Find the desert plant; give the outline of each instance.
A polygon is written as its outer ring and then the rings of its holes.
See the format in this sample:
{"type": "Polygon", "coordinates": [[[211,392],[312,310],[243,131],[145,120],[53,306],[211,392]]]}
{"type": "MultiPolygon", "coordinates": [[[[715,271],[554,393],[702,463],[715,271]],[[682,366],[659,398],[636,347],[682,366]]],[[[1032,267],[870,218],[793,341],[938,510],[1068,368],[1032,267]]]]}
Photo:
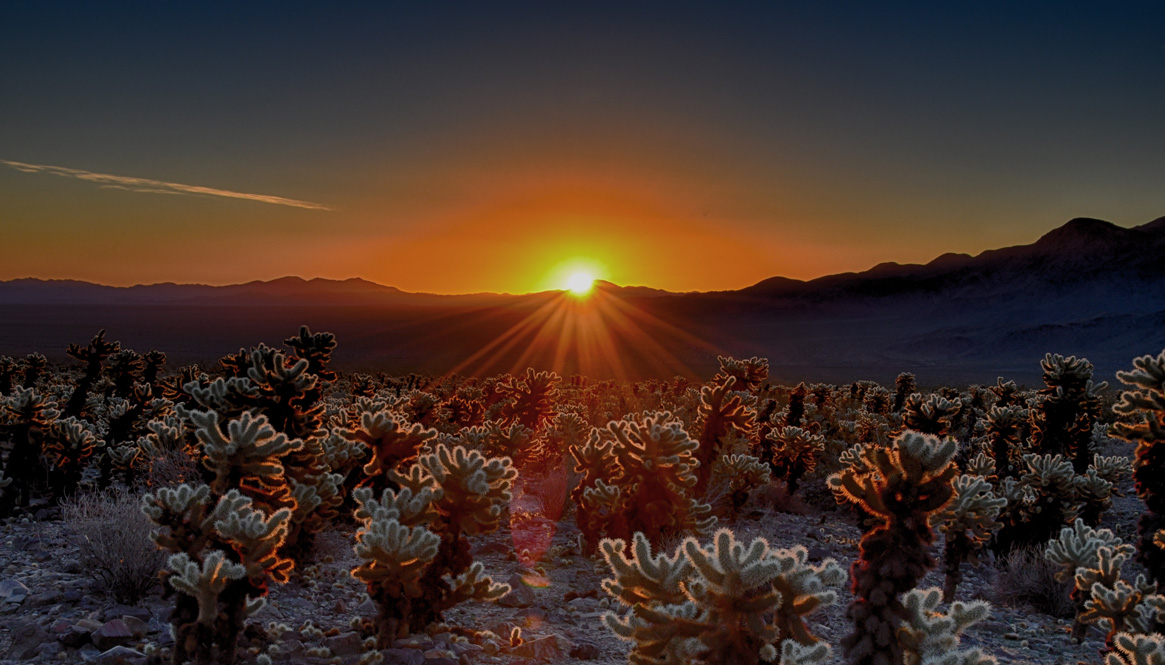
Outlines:
{"type": "Polygon", "coordinates": [[[420,454],[422,445],[437,436],[436,430],[426,428],[416,423],[410,425],[398,414],[386,409],[374,413],[366,412],[361,415],[359,427],[338,432],[343,438],[360,443],[367,447],[369,459],[363,467],[364,479],[359,482],[376,490],[398,487],[389,472],[413,463],[420,454]]]}
{"type": "Polygon", "coordinates": [[[1165,551],[1154,544],[1154,538],[1165,526],[1165,350],[1157,356],[1143,356],[1133,360],[1134,370],[1118,372],[1117,377],[1132,389],[1122,393],[1120,402],[1113,407],[1114,411],[1130,420],[1114,423],[1111,429],[1118,436],[1137,443],[1133,465],[1133,476],[1137,492],[1147,507],[1138,524],[1137,558],[1158,585],[1165,587],[1165,551]]]}
{"type": "Polygon", "coordinates": [[[741,360],[724,356],[718,356],[720,371],[712,378],[712,383],[717,384],[724,383],[728,377],[735,377],[737,389],[756,393],[768,377],[769,373],[769,362],[767,358],[753,357],[741,360]]]}
{"type": "Polygon", "coordinates": [[[924,398],[920,393],[912,393],[904,402],[901,408],[903,415],[904,425],[907,429],[935,436],[943,436],[949,433],[951,429],[951,421],[960,411],[962,406],[960,401],[954,401],[938,395],[932,394],[924,398]]]}
{"type": "Polygon", "coordinates": [[[0,500],[0,516],[5,516],[15,507],[28,506],[33,485],[45,478],[45,470],[40,462],[44,444],[59,413],[54,402],[46,398],[33,389],[19,388],[3,401],[0,421],[5,439],[0,445],[7,450],[7,460],[4,467],[4,474],[11,481],[0,500]]]}
{"type": "Polygon", "coordinates": [[[739,510],[747,500],[750,492],[754,489],[768,484],[771,479],[771,472],[768,466],[762,463],[758,458],[748,455],[731,454],[723,456],[717,463],[717,475],[727,479],[729,500],[733,510],[739,510]]]}
{"type": "Polygon", "coordinates": [[[996,406],[991,407],[987,415],[987,430],[990,454],[994,460],[996,470],[1000,477],[1011,477],[1017,474],[1021,452],[1022,434],[1027,425],[1028,410],[1013,406],[996,406]]]}
{"type": "Polygon", "coordinates": [[[554,414],[554,402],[560,377],[553,372],[538,372],[529,367],[523,377],[510,377],[507,381],[499,382],[494,389],[504,398],[500,414],[505,425],[519,423],[533,431],[539,431],[554,414]]]}
{"type": "Polygon", "coordinates": [[[1115,651],[1106,655],[1104,665],[1165,665],[1165,636],[1158,634],[1145,635],[1141,634],[1120,633],[1115,636],[1114,643],[1115,651]]]}
{"type": "Polygon", "coordinates": [[[993,657],[985,656],[977,649],[959,650],[959,637],[966,628],[986,618],[991,610],[989,604],[981,600],[968,603],[954,603],[946,615],[938,611],[940,599],[943,594],[936,588],[922,590],[914,589],[904,596],[903,602],[908,618],[898,634],[898,641],[904,651],[904,662],[908,665],[990,665],[997,662],[993,657]]]}
{"type": "MultiPolygon", "coordinates": [[[[692,488],[696,485],[694,451],[698,445],[669,412],[656,412],[638,420],[613,421],[607,425],[607,435],[614,439],[610,452],[614,463],[608,462],[603,478],[596,478],[593,485],[582,491],[580,518],[585,515],[590,521],[582,531],[596,536],[629,539],[634,532],[643,532],[650,541],[657,544],[670,535],[704,532],[716,523],[709,505],[697,499],[692,488]]],[[[598,456],[597,447],[590,452],[598,456]]]]}
{"type": "Polygon", "coordinates": [[[788,486],[790,494],[795,493],[801,479],[805,474],[813,472],[817,465],[818,458],[825,448],[824,436],[814,435],[799,427],[786,427],[775,428],[768,434],[767,439],[771,468],[776,476],[784,479],[788,486]]]}
{"type": "Polygon", "coordinates": [[[1071,463],[1061,455],[1043,455],[1027,454],[1022,457],[1023,471],[1018,480],[1011,478],[1003,479],[1000,493],[1009,500],[1007,520],[997,535],[994,546],[997,551],[1009,551],[1017,547],[1042,544],[1054,537],[1065,526],[1072,523],[1080,513],[1080,478],[1075,475],[1071,463]]]}
{"type": "Polygon", "coordinates": [[[896,377],[895,384],[895,391],[892,406],[892,411],[896,413],[902,411],[909,396],[916,392],[916,378],[914,374],[909,372],[902,372],[896,377]]]}
{"type": "Polygon", "coordinates": [[[878,524],[862,538],[859,556],[851,570],[852,586],[855,598],[847,613],[855,628],[842,642],[848,659],[854,664],[898,665],[904,662],[904,651],[895,638],[897,631],[909,617],[902,599],[935,563],[928,550],[935,537],[929,523],[930,516],[944,507],[955,493],[951,483],[958,471],[953,462],[957,443],[907,431],[887,447],[869,447],[861,451],[865,466],[853,466],[829,478],[831,486],[879,520],[878,524]]]}
{"type": "Polygon", "coordinates": [[[50,463],[49,484],[50,491],[58,500],[76,492],[81,481],[85,463],[92,456],[96,437],[86,423],[75,418],[69,417],[54,421],[44,447],[46,456],[50,463]]]}
{"type": "Polygon", "coordinates": [[[931,520],[945,536],[943,555],[944,583],[942,594],[943,602],[951,602],[954,598],[957,587],[962,578],[962,564],[980,565],[979,554],[992,537],[995,530],[1000,526],[997,521],[998,514],[1007,503],[1006,498],[995,495],[989,482],[984,477],[963,474],[953,480],[954,497],[946,507],[932,515],[931,520]]]}
{"type": "Polygon", "coordinates": [[[165,561],[165,555],[149,538],[153,526],[140,509],[140,498],[131,494],[110,492],[80,492],[62,501],[62,517],[66,527],[77,537],[79,557],[82,571],[93,579],[100,591],[109,595],[116,601],[123,604],[135,603],[157,586],[158,580],[157,573],[165,561]]]}
{"type": "Polygon", "coordinates": [[[467,537],[496,530],[503,509],[510,499],[510,486],[517,474],[507,458],[488,458],[459,446],[450,449],[440,444],[434,454],[421,456],[404,474],[397,474],[400,490],[386,489],[377,501],[370,488],[359,488],[354,495],[359,505],[356,516],[362,523],[354,550],[363,561],[351,574],[365,584],[378,610],[376,621],[379,648],[387,648],[393,641],[441,620],[444,611],[468,599],[496,600],[510,587],[493,583],[484,573],[481,564],[471,559],[467,537]]]}
{"type": "Polygon", "coordinates": [[[996,602],[1014,607],[1025,605],[1050,616],[1068,618],[1076,615],[1076,604],[1070,596],[1070,587],[1057,577],[1061,569],[1059,565],[1045,558],[1043,549],[1035,547],[1021,547],[996,557],[996,579],[993,596],[996,602]]]}
{"type": "MultiPolygon", "coordinates": [[[[1091,599],[1092,585],[1100,578],[1096,575],[1079,576],[1077,571],[1083,568],[1093,568],[1098,575],[1104,567],[1099,565],[1098,552],[1101,547],[1116,547],[1120,553],[1131,552],[1131,546],[1121,544],[1118,538],[1108,529],[1095,529],[1088,525],[1081,519],[1077,519],[1072,527],[1063,527],[1058,538],[1048,542],[1044,552],[1044,557],[1061,568],[1055,575],[1058,580],[1076,582],[1070,596],[1076,604],[1076,619],[1072,631],[1073,636],[1079,639],[1083,636],[1087,624],[1080,619],[1086,608],[1086,603],[1091,599]]],[[[1108,580],[1110,584],[1116,580],[1108,580]]]]}
{"type": "MultiPolygon", "coordinates": [[[[698,496],[702,496],[706,490],[711,477],[712,463],[721,453],[722,441],[731,434],[749,432],[755,416],[755,411],[746,404],[740,393],[733,393],[737,379],[733,376],[727,376],[722,383],[705,386],[700,393],[699,415],[701,423],[697,449],[692,453],[698,464],[693,467],[697,478],[694,490],[698,496]]],[[[749,399],[756,400],[749,395],[749,399]]]]}
{"type": "Polygon", "coordinates": [[[76,344],[69,344],[66,354],[86,364],[84,373],[76,385],[67,402],[63,412],[65,416],[81,417],[85,409],[90,392],[94,384],[101,376],[103,362],[112,355],[118,353],[121,349],[119,342],[106,342],[104,338],[105,331],[103,328],[85,347],[81,347],[76,344]]]}
{"type": "Polygon", "coordinates": [[[1039,391],[1041,398],[1031,412],[1032,443],[1035,450],[1043,454],[1063,454],[1070,460],[1076,473],[1083,474],[1092,458],[1091,442],[1092,428],[1099,414],[1100,402],[1097,392],[1108,384],[1092,385],[1093,365],[1085,359],[1048,353],[1041,363],[1045,388],[1039,391]]]}
{"type": "Polygon", "coordinates": [[[834,588],[844,583],[845,573],[831,558],[816,566],[809,564],[804,547],[774,551],[762,537],[744,546],[729,529],[720,529],[706,547],[693,538],[685,539],[672,555],[653,555],[650,543],[642,533],[636,533],[632,543],[633,558],[627,557],[625,540],[603,540],[603,554],[614,576],[603,582],[603,589],[632,610],[624,617],[609,613],[603,619],[615,634],[634,643],[628,661],[637,664],[690,663],[754,665],[777,660],[778,653],[803,654],[801,650],[783,648],[788,641],[806,647],[820,644],[805,622],[805,617],[819,608],[837,602],[834,588]]]}

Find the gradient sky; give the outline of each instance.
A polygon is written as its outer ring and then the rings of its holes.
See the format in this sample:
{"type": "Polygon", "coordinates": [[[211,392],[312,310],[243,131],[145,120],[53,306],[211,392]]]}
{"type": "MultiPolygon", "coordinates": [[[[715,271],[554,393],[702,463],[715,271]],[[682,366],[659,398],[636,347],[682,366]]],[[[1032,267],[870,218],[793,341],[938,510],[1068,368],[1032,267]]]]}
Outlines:
{"type": "Polygon", "coordinates": [[[563,287],[568,265],[584,265],[610,281],[679,290],[736,289],[775,275],[803,278],[868,268],[882,261],[924,262],[946,251],[970,252],[1031,241],[1074,216],[1093,216],[1131,227],[1165,215],[1165,7],[1160,3],[696,3],[636,2],[423,3],[327,6],[323,3],[2,3],[0,14],[0,277],[76,278],[118,285],[167,281],[221,284],[284,276],[365,278],[416,292],[527,291],[563,287]]]}

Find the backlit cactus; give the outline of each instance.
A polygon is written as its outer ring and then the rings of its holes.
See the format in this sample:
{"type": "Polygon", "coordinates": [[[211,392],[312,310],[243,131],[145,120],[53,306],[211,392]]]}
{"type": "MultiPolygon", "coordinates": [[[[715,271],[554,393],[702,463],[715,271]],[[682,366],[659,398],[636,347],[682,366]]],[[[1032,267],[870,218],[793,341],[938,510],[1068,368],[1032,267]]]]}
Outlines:
{"type": "Polygon", "coordinates": [[[628,558],[624,540],[604,540],[601,549],[615,577],[603,581],[603,589],[632,610],[624,617],[607,614],[604,621],[615,634],[634,643],[628,661],[638,665],[685,663],[757,665],[762,662],[775,662],[782,653],[785,657],[781,662],[818,662],[828,656],[805,622],[805,617],[819,608],[837,602],[834,588],[843,584],[846,575],[832,559],[815,566],[808,564],[804,548],[773,550],[761,537],[746,545],[737,541],[731,531],[721,528],[706,547],[693,538],[686,539],[672,555],[653,555],[649,539],[636,532],[632,546],[633,557],[628,558]],[[810,648],[785,647],[787,642],[810,648]]]}
{"type": "Polygon", "coordinates": [[[960,475],[953,480],[954,498],[943,509],[932,515],[931,520],[945,536],[943,555],[944,583],[942,594],[944,602],[951,602],[954,598],[957,586],[962,579],[962,567],[964,563],[979,565],[979,554],[999,527],[997,517],[1007,502],[1006,498],[995,495],[991,485],[984,477],[972,475],[960,475]]]}

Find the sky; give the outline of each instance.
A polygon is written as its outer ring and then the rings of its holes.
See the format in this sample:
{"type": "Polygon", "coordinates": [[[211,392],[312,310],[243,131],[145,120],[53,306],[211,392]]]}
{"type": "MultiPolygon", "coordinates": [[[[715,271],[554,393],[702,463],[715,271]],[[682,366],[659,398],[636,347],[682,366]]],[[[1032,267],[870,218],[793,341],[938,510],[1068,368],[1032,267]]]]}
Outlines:
{"type": "Polygon", "coordinates": [[[522,292],[562,287],[580,269],[610,281],[681,291],[735,289],[778,275],[802,279],[869,268],[884,261],[925,262],[947,251],[968,252],[1028,243],[1073,217],[1089,216],[1132,227],[1165,215],[1165,5],[1154,3],[637,2],[220,3],[1,3],[0,14],[0,278],[81,279],[115,285],[164,282],[223,284],[282,277],[363,278],[408,290],[443,293],[522,292]]]}

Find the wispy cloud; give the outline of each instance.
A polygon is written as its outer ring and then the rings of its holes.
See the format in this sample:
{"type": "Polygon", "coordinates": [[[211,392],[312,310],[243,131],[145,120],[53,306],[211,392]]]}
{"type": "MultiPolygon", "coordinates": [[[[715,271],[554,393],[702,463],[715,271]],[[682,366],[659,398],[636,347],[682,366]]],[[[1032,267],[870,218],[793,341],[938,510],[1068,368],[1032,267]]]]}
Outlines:
{"type": "Polygon", "coordinates": [[[240,199],[264,203],[309,209],[331,211],[331,207],[316,203],[274,196],[237,192],[206,187],[167,182],[151,179],[96,173],[77,169],[55,166],[30,164],[0,159],[0,163],[25,173],[45,173],[97,183],[103,187],[143,193],[201,195],[240,199]]]}

